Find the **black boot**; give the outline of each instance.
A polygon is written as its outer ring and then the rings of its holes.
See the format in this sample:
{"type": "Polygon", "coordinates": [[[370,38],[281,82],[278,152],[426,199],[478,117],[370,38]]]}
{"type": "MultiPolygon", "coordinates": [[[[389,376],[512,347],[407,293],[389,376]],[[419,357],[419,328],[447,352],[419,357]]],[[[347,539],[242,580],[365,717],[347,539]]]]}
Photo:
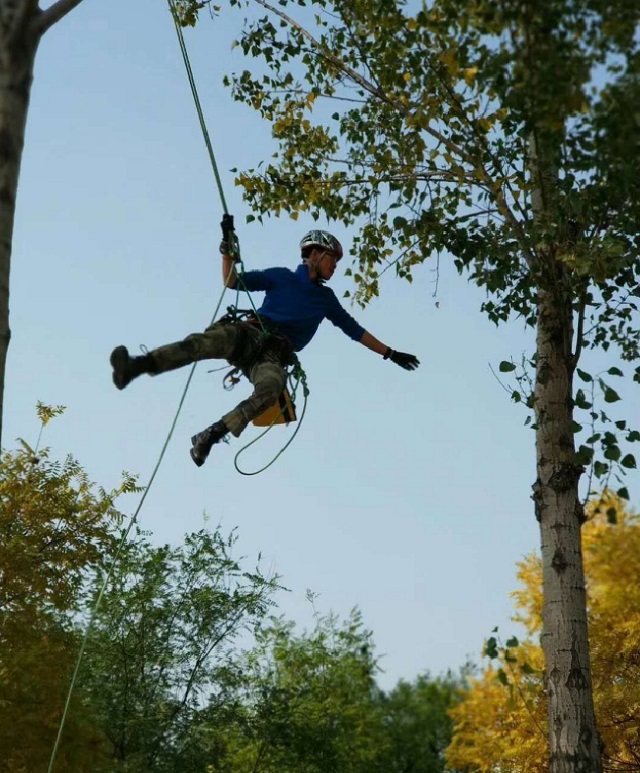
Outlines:
{"type": "Polygon", "coordinates": [[[131,357],[128,352],[126,346],[118,346],[112,352],[110,356],[110,363],[113,369],[113,381],[116,387],[121,390],[125,388],[130,382],[138,376],[144,373],[155,373],[153,361],[150,354],[131,357]]]}
{"type": "Polygon", "coordinates": [[[224,422],[220,420],[191,438],[192,446],[190,453],[192,459],[198,467],[202,466],[209,454],[212,447],[226,436],[229,431],[224,422]]]}

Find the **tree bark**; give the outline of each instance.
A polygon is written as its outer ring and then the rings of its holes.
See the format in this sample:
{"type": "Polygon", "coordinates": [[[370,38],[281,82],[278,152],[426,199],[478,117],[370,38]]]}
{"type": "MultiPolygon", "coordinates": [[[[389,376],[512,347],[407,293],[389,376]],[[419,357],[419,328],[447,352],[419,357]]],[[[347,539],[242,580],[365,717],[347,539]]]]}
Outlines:
{"type": "MultiPolygon", "coordinates": [[[[584,519],[578,488],[583,469],[576,461],[574,433],[573,374],[577,360],[573,351],[574,327],[573,323],[575,291],[569,267],[556,259],[557,243],[564,238],[563,211],[559,182],[566,118],[562,104],[551,98],[547,87],[555,51],[550,12],[537,1],[524,6],[523,26],[529,109],[532,121],[527,160],[532,184],[531,205],[538,248],[532,276],[538,292],[534,405],[536,420],[536,478],[533,497],[540,526],[543,588],[543,619],[541,643],[545,659],[545,682],[548,704],[549,773],[602,773],[601,748],[594,711],[590,665],[586,594],[580,530],[584,519]]],[[[582,342],[575,342],[577,356],[582,342]]]]}
{"type": "Polygon", "coordinates": [[[578,483],[583,469],[576,464],[573,425],[572,382],[573,364],[571,349],[573,329],[570,291],[562,289],[564,269],[558,268],[555,286],[540,290],[537,335],[537,363],[535,387],[537,478],[533,491],[537,517],[540,523],[543,576],[543,629],[541,641],[545,657],[545,682],[548,700],[550,773],[601,773],[601,746],[596,726],[590,669],[586,599],[581,543],[581,526],[584,513],[579,501],[578,483]]]}
{"type": "Polygon", "coordinates": [[[0,7],[0,446],[2,439],[2,423],[5,374],[8,348],[10,339],[9,310],[9,287],[13,232],[16,200],[20,167],[24,143],[25,131],[33,74],[34,63],[39,37],[30,26],[34,11],[33,3],[22,1],[15,9],[0,7]]]}

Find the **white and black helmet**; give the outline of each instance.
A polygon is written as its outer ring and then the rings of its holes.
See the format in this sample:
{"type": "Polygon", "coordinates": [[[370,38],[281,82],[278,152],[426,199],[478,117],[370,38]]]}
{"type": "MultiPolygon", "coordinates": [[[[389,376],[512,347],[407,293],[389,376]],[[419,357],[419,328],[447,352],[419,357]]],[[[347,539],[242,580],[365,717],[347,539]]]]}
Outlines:
{"type": "Polygon", "coordinates": [[[303,254],[308,250],[312,248],[317,248],[327,250],[336,254],[339,261],[343,256],[343,249],[338,239],[328,232],[323,230],[311,230],[304,235],[300,243],[300,249],[303,254]]]}

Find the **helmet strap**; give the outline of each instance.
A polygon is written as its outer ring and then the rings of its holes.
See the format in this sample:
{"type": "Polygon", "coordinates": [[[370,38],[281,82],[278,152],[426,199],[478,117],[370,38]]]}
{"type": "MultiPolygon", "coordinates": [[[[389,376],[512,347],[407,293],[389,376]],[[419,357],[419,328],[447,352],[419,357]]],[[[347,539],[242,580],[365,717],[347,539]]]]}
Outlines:
{"type": "Polygon", "coordinates": [[[322,283],[323,281],[319,275],[319,263],[325,251],[321,251],[316,248],[315,247],[307,257],[303,258],[303,262],[308,266],[311,280],[318,283],[322,283]]]}

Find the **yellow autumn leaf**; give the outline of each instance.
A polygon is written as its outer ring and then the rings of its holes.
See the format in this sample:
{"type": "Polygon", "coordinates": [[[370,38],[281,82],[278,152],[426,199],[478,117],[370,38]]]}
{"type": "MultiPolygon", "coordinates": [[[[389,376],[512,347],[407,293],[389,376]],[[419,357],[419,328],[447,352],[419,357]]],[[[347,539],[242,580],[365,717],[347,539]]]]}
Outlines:
{"type": "Polygon", "coordinates": [[[478,66],[472,66],[474,67],[467,68],[463,71],[464,79],[468,86],[472,86],[475,80],[475,77],[478,71],[478,66]]]}
{"type": "Polygon", "coordinates": [[[439,54],[438,57],[451,75],[457,72],[459,68],[457,58],[454,49],[450,49],[446,51],[439,54]]]}

